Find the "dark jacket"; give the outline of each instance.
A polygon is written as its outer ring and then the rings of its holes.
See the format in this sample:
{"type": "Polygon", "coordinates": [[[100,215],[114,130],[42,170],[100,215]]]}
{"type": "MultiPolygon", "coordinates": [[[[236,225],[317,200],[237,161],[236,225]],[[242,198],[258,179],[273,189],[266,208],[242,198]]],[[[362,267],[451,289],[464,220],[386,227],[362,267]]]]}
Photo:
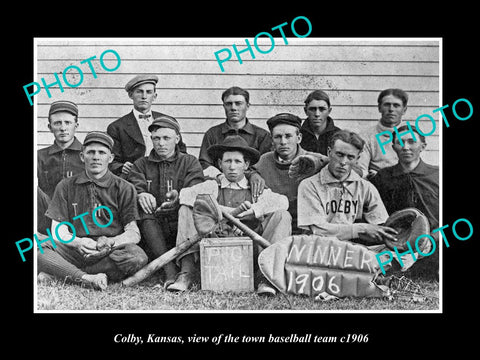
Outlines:
{"type": "Polygon", "coordinates": [[[377,188],[387,210],[390,215],[394,212],[405,208],[412,207],[416,208],[426,215],[432,229],[437,228],[439,224],[439,166],[427,164],[421,160],[416,168],[409,172],[404,172],[400,163],[393,166],[380,169],[376,175],[371,180],[372,184],[377,188]]]}
{"type": "Polygon", "coordinates": [[[72,176],[84,171],[85,167],[84,163],[80,160],[80,153],[82,150],[82,145],[75,136],[73,143],[68,148],[64,149],[60,148],[56,143],[46,148],[41,149],[37,151],[37,169],[38,185],[43,192],[50,198],[53,196],[55,188],[61,180],[72,176]]]}
{"type": "Polygon", "coordinates": [[[177,150],[174,156],[165,160],[160,159],[153,148],[149,155],[136,160],[128,176],[127,180],[133,184],[138,194],[147,192],[155,196],[156,200],[158,206],[166,201],[167,186],[168,180],[172,180],[172,188],[179,192],[183,188],[195,185],[204,181],[203,171],[198,159],[192,155],[183,153],[177,150]]]}
{"type": "Polygon", "coordinates": [[[328,116],[326,128],[323,133],[319,135],[318,140],[315,135],[312,127],[308,119],[304,121],[300,130],[302,137],[301,146],[304,150],[324,154],[322,155],[327,155],[327,149],[329,145],[330,139],[334,133],[341,129],[335,126],[332,118],[328,116]]]}
{"type": "MultiPolygon", "coordinates": [[[[115,157],[109,168],[115,175],[120,175],[123,165],[126,161],[133,163],[138,159],[145,156],[146,147],[143,138],[142,134],[132,110],[131,112],[109,124],[107,128],[107,132],[114,140],[113,153],[115,157]]],[[[178,147],[182,152],[186,153],[186,146],[181,138],[178,147]]],[[[152,115],[154,118],[165,114],[158,112],[152,111],[152,115]]]]}

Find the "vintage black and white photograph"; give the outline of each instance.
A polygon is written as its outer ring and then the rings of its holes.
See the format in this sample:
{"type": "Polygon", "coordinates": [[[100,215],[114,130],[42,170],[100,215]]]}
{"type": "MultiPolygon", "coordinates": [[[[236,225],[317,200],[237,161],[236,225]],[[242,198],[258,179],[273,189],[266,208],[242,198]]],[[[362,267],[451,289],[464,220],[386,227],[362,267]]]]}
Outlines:
{"type": "MultiPolygon", "coordinates": [[[[249,38],[34,38],[35,80],[24,89],[28,101],[34,102],[35,152],[34,207],[36,242],[28,251],[28,242],[17,244],[21,256],[33,251],[35,312],[267,312],[279,313],[364,312],[440,312],[442,308],[442,241],[437,230],[442,223],[442,113],[442,38],[310,38],[300,17],[296,34],[290,28],[286,38],[272,31],[249,38]]],[[[459,117],[468,115],[468,102],[456,103],[459,117]]]]}

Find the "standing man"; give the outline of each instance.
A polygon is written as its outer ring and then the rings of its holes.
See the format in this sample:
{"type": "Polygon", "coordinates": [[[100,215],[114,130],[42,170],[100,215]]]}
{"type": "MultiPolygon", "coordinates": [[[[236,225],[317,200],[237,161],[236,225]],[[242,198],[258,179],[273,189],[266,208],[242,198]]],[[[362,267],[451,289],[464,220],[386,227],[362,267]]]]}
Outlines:
{"type": "MultiPolygon", "coordinates": [[[[178,193],[182,188],[193,186],[204,181],[203,171],[199,162],[194,156],[180,152],[177,146],[180,140],[180,127],[176,119],[166,115],[162,115],[154,119],[153,123],[149,127],[153,148],[149,155],[135,161],[128,176],[128,181],[134,185],[138,194],[138,203],[140,207],[140,220],[139,225],[147,254],[153,259],[157,258],[175,245],[178,221],[178,193]],[[171,192],[176,191],[176,196],[171,192]]],[[[167,286],[175,280],[176,268],[174,263],[170,262],[163,267],[165,274],[165,285],[167,286]]]]}
{"type": "MultiPolygon", "coordinates": [[[[253,196],[245,176],[245,172],[250,166],[258,161],[260,154],[256,149],[250,147],[244,139],[237,135],[227,136],[221,144],[215,144],[208,148],[208,154],[210,158],[217,162],[223,173],[225,175],[217,180],[209,180],[189,188],[184,188],[180,193],[179,228],[177,239],[177,245],[182,243],[196,235],[196,230],[193,224],[193,204],[198,194],[210,194],[217,199],[219,205],[229,212],[240,209],[236,217],[265,238],[268,242],[273,243],[291,235],[291,217],[288,211],[288,199],[283,195],[275,193],[269,189],[265,189],[256,202],[253,202],[253,196]]],[[[166,288],[171,291],[186,291],[191,285],[199,248],[198,244],[182,254],[177,261],[181,265],[181,270],[175,283],[166,288]]],[[[277,293],[257,271],[257,275],[261,278],[258,283],[257,290],[259,294],[273,295],[277,293]]]]}
{"type": "Polygon", "coordinates": [[[301,124],[301,120],[298,116],[287,113],[280,113],[267,120],[267,124],[270,130],[273,141],[273,151],[263,154],[258,161],[253,167],[262,177],[265,181],[266,187],[270,188],[273,192],[285,195],[289,201],[289,206],[288,210],[292,217],[292,234],[299,234],[301,231],[297,227],[297,195],[300,178],[293,178],[289,176],[289,169],[293,160],[299,156],[307,155],[323,157],[326,163],[326,157],[320,154],[306,151],[300,146],[302,139],[302,135],[300,132],[301,124]]]}
{"type": "Polygon", "coordinates": [[[54,143],[50,146],[37,151],[37,171],[38,185],[43,193],[52,198],[56,186],[61,180],[75,175],[84,170],[84,165],[79,157],[82,150],[82,145],[76,137],[75,133],[78,126],[78,108],[76,104],[72,102],[64,100],[60,100],[52,103],[49,110],[48,117],[48,127],[54,136],[54,143]]]}
{"type": "MultiPolygon", "coordinates": [[[[224,91],[221,97],[226,117],[226,121],[207,130],[203,138],[199,155],[199,159],[206,177],[214,178],[222,173],[218,166],[208,153],[208,149],[213,145],[222,143],[227,136],[234,135],[239,135],[247,142],[248,146],[253,148],[260,152],[260,155],[271,150],[271,137],[268,131],[262,128],[250,123],[246,115],[250,105],[249,100],[249,92],[239,87],[234,86],[224,91]]],[[[247,177],[251,183],[253,194],[256,199],[263,189],[264,180],[254,174],[253,178],[251,172],[247,172],[247,177]]]]}
{"type": "MultiPolygon", "coordinates": [[[[366,178],[370,178],[375,175],[378,170],[385,167],[395,165],[398,161],[398,157],[392,147],[385,147],[385,153],[384,155],[376,137],[377,134],[386,131],[394,132],[393,128],[401,123],[403,115],[407,112],[408,94],[401,89],[391,88],[382,91],[379,95],[377,100],[378,104],[378,109],[381,115],[379,122],[374,126],[360,133],[365,142],[365,147],[361,154],[357,164],[362,173],[362,177],[366,178]]],[[[386,142],[387,135],[385,134],[380,137],[382,142],[386,142]]]]}
{"type": "Polygon", "coordinates": [[[332,108],[331,108],[329,96],[323,90],[315,90],[308,95],[305,101],[304,111],[307,116],[300,130],[302,136],[302,140],[300,144],[305,150],[326,155],[330,137],[341,128],[336,127],[333,120],[330,116],[332,108]]]}
{"type": "MultiPolygon", "coordinates": [[[[165,114],[157,112],[151,110],[152,103],[157,98],[156,87],[159,78],[154,75],[137,75],[128,82],[125,87],[129,97],[133,102],[133,110],[129,113],[109,124],[107,128],[107,132],[114,140],[114,145],[113,152],[115,157],[109,169],[114,173],[126,179],[134,161],[150,153],[152,146],[148,129],[154,118],[165,114]]],[[[181,139],[178,145],[181,151],[186,152],[186,147],[181,139]]]]}
{"type": "Polygon", "coordinates": [[[87,134],[80,157],[85,166],[83,172],[63,180],[58,185],[46,214],[52,221],[51,233],[57,237],[58,242],[43,242],[38,251],[38,272],[43,272],[59,278],[92,285],[96,289],[105,289],[109,281],[119,281],[133,274],[147,263],[147,257],[143,250],[136,245],[140,239],[140,233],[136,221],[138,217],[135,189],[133,185],[110,172],[108,168],[114,157],[111,151],[113,147],[113,139],[104,132],[95,131],[87,134]],[[75,234],[70,233],[70,228],[65,222],[72,224],[75,229],[75,234]]]}

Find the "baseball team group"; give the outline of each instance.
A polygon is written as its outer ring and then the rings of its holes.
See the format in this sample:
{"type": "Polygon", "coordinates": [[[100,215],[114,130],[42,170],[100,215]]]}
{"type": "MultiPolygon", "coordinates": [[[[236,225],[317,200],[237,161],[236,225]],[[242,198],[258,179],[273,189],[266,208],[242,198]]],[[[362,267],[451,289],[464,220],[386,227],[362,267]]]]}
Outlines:
{"type": "MultiPolygon", "coordinates": [[[[330,115],[332,108],[328,94],[321,90],[312,91],[305,99],[303,119],[291,113],[278,113],[267,120],[268,131],[252,123],[247,116],[250,105],[250,96],[247,90],[234,86],[219,94],[225,111],[225,121],[208,129],[204,135],[198,158],[188,153],[179,122],[172,116],[151,110],[157,95],[158,76],[141,74],[134,77],[124,87],[133,104],[132,111],[109,124],[105,131],[87,132],[82,145],[75,135],[81,116],[75,103],[64,100],[51,102],[48,116],[48,128],[54,136],[53,145],[38,150],[37,162],[38,194],[37,232],[45,234],[45,229],[54,229],[61,239],[72,239],[69,227],[61,224],[101,206],[109,207],[113,216],[97,211],[95,219],[84,217],[85,224],[76,226],[76,235],[71,242],[45,242],[37,252],[38,281],[49,281],[55,278],[88,285],[101,290],[132,275],[156,258],[197,235],[192,208],[198,194],[210,194],[224,211],[229,212],[272,244],[291,235],[313,234],[361,244],[376,252],[384,251],[387,241],[396,241],[397,230],[384,225],[390,214],[402,209],[415,208],[426,216],[431,228],[439,227],[439,167],[425,162],[421,156],[427,145],[424,136],[402,124],[402,117],[407,113],[408,95],[403,89],[391,88],[381,91],[378,96],[379,121],[373,126],[357,131],[337,127],[330,115]],[[393,141],[383,155],[375,135],[395,128],[393,141]],[[97,223],[112,223],[107,227],[94,226],[93,219],[97,223]]],[[[200,253],[198,243],[159,270],[159,282],[167,291],[183,292],[191,288],[198,278],[200,253]]],[[[279,291],[256,268],[255,285],[258,294],[273,296],[279,291]]],[[[238,236],[241,231],[229,222],[223,222],[211,236],[238,236]]],[[[418,263],[411,256],[405,259],[401,271],[405,271],[418,263]]],[[[392,272],[401,268],[395,261],[388,265],[392,272]]]]}

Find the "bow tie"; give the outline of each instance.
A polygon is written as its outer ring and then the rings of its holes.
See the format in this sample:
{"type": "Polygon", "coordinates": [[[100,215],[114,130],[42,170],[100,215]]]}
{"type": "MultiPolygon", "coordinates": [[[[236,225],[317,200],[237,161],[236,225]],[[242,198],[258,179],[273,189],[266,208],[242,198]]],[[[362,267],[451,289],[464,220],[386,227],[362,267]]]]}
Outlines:
{"type": "Polygon", "coordinates": [[[151,117],[151,114],[144,114],[146,115],[142,114],[139,114],[139,118],[141,119],[144,118],[148,120],[149,117],[151,117]]]}

